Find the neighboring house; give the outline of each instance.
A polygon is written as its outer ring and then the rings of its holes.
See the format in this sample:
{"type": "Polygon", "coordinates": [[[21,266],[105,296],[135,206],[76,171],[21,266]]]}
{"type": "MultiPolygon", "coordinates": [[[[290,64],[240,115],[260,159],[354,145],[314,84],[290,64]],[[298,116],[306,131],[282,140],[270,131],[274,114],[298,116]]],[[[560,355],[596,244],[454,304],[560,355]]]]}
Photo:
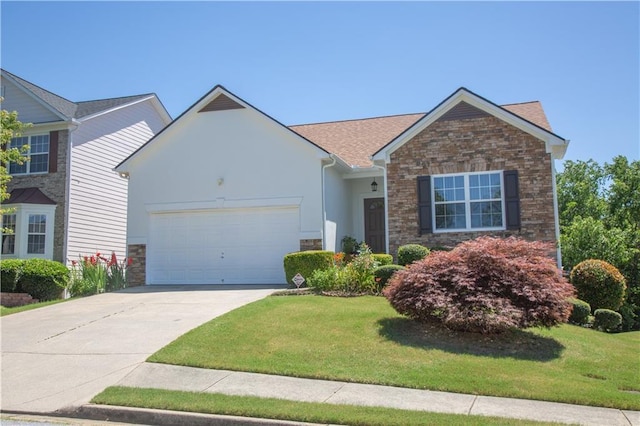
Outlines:
{"type": "Polygon", "coordinates": [[[91,255],[99,251],[108,255],[114,250],[120,257],[126,255],[127,181],[119,177],[113,168],[172,120],[155,94],[149,94],[81,102],[72,102],[1,69],[2,109],[18,112],[18,119],[24,123],[31,123],[22,136],[11,141],[11,147],[29,146],[29,161],[22,165],[10,164],[9,169],[12,178],[8,186],[10,197],[2,207],[13,208],[12,212],[3,216],[3,226],[14,230],[14,235],[2,235],[2,258],[27,258],[36,257],[65,262],[77,259],[79,255],[91,255]]]}
{"type": "Polygon", "coordinates": [[[428,246],[448,246],[484,234],[558,242],[558,225],[554,181],[554,160],[562,158],[569,142],[552,132],[539,102],[499,106],[462,87],[428,113],[384,117],[287,127],[218,85],[115,169],[129,178],[128,250],[136,261],[130,276],[133,284],[284,284],[283,257],[288,252],[312,249],[340,250],[340,240],[347,235],[367,242],[374,251],[395,254],[400,244],[419,243],[428,246]]]}

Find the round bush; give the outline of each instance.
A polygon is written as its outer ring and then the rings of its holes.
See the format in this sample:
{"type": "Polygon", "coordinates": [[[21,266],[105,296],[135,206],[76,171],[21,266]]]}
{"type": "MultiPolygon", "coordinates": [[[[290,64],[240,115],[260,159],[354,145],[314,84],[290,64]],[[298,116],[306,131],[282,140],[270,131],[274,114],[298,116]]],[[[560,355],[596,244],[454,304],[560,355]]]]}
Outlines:
{"type": "Polygon", "coordinates": [[[396,272],[405,268],[400,265],[389,264],[391,265],[383,265],[378,267],[374,270],[374,274],[378,287],[378,291],[380,291],[387,285],[388,281],[392,276],[396,272]]]}
{"type": "Polygon", "coordinates": [[[390,265],[393,264],[393,256],[389,254],[372,254],[373,259],[378,263],[378,266],[390,265]]]}
{"type": "Polygon", "coordinates": [[[18,284],[18,283],[24,263],[24,260],[18,259],[5,259],[0,261],[0,287],[2,292],[23,292],[18,284]]]}
{"type": "Polygon", "coordinates": [[[570,281],[575,287],[577,291],[577,297],[589,303],[592,309],[606,309],[615,310],[619,309],[624,300],[626,288],[626,284],[624,276],[612,265],[604,261],[595,259],[589,259],[580,263],[573,268],[570,274],[570,281]]]}
{"type": "Polygon", "coordinates": [[[284,266],[287,283],[294,286],[292,279],[298,272],[307,280],[310,278],[315,270],[321,270],[329,268],[333,266],[334,253],[332,251],[310,250],[311,251],[296,252],[285,255],[284,260],[284,266]]]}
{"type": "Polygon", "coordinates": [[[21,276],[19,282],[23,291],[29,293],[32,297],[42,301],[51,300],[60,298],[64,289],[68,285],[70,274],[69,269],[61,263],[44,259],[30,259],[25,261],[21,276]]]}
{"type": "Polygon", "coordinates": [[[618,329],[622,323],[622,316],[617,312],[607,309],[597,309],[594,313],[595,320],[593,326],[597,329],[609,332],[614,331],[618,329]]]}
{"type": "Polygon", "coordinates": [[[555,262],[549,255],[555,249],[551,243],[529,242],[515,238],[502,239],[489,237],[480,238],[460,244],[451,251],[438,251],[394,274],[383,293],[397,312],[417,320],[439,323],[454,330],[488,333],[494,333],[513,328],[523,328],[535,326],[553,326],[567,321],[571,312],[571,304],[566,300],[574,295],[574,289],[562,275],[555,262]]]}
{"type": "Polygon", "coordinates": [[[570,298],[569,300],[573,306],[571,314],[569,318],[569,322],[573,324],[579,325],[583,325],[588,323],[588,319],[591,312],[591,308],[588,303],[580,299],[570,298]]]}
{"type": "Polygon", "coordinates": [[[397,255],[398,259],[398,265],[405,266],[422,259],[429,255],[430,251],[428,248],[418,244],[407,244],[399,247],[397,255]]]}

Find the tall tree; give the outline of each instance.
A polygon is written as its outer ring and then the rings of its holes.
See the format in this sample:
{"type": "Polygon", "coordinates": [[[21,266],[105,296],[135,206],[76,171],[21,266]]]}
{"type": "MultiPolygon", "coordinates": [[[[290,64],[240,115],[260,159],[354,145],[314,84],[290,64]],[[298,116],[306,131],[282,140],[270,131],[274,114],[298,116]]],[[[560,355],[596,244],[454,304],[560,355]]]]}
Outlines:
{"type": "Polygon", "coordinates": [[[580,160],[574,162],[570,160],[564,163],[564,171],[557,175],[557,184],[558,204],[560,215],[560,224],[561,228],[569,226],[575,218],[580,217],[585,218],[590,217],[596,220],[602,220],[607,212],[607,206],[602,189],[605,177],[604,169],[596,162],[591,159],[585,162],[580,160]]]}
{"type": "MultiPolygon", "coordinates": [[[[11,176],[8,172],[9,163],[14,162],[21,164],[29,159],[23,155],[28,149],[27,145],[23,146],[21,149],[9,146],[12,138],[20,136],[22,131],[30,125],[21,123],[18,119],[18,115],[16,111],[9,112],[4,109],[0,111],[0,196],[0,203],[8,199],[10,194],[7,191],[8,182],[11,180],[11,176]]],[[[9,209],[0,208],[0,215],[5,213],[9,209]]],[[[2,229],[3,234],[10,230],[2,229]]],[[[3,98],[0,98],[1,103],[3,98]]]]}

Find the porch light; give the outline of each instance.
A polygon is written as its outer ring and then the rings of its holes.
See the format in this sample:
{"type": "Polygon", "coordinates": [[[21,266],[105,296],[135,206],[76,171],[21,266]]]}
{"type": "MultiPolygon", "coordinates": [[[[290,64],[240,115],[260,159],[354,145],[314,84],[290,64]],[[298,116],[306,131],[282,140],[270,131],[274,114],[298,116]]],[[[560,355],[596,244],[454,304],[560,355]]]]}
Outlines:
{"type": "Polygon", "coordinates": [[[374,177],[372,184],[371,182],[371,188],[372,192],[377,192],[378,185],[374,177]]]}

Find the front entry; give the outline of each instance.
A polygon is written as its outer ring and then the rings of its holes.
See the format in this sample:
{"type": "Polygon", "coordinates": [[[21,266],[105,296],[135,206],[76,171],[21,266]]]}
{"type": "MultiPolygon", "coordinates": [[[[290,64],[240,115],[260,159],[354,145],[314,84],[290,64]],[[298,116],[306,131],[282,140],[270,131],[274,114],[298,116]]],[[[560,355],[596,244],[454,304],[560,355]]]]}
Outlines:
{"type": "Polygon", "coordinates": [[[371,198],[369,199],[364,199],[364,213],[365,235],[365,241],[373,253],[386,253],[385,226],[385,211],[384,198],[371,198]]]}

